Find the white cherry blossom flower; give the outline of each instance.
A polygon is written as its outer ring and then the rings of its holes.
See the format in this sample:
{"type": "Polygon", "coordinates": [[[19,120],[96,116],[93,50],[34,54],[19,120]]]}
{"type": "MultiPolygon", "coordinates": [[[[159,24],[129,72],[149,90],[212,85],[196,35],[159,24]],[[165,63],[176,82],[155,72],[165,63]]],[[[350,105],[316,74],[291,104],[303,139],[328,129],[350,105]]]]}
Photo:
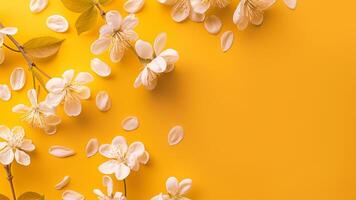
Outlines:
{"type": "Polygon", "coordinates": [[[231,2],[231,0],[191,0],[191,3],[195,13],[203,14],[207,12],[209,8],[223,8],[230,4],[231,2]]]}
{"type": "Polygon", "coordinates": [[[157,83],[158,77],[164,73],[171,72],[174,68],[174,64],[179,60],[179,55],[177,51],[173,49],[169,49],[163,50],[166,42],[166,33],[161,33],[156,37],[153,49],[151,44],[142,40],[138,40],[135,45],[135,49],[137,54],[140,58],[144,65],[143,69],[138,76],[135,81],[134,86],[136,89],[142,85],[148,90],[152,90],[156,87],[157,83]]]}
{"type": "Polygon", "coordinates": [[[192,180],[190,179],[185,179],[179,182],[178,182],[177,178],[173,177],[169,177],[166,182],[166,187],[168,194],[165,194],[161,193],[158,195],[150,199],[153,200],[190,200],[189,198],[185,197],[185,194],[191,189],[192,185],[192,180]]]}
{"type": "Polygon", "coordinates": [[[102,155],[110,159],[99,166],[99,171],[104,174],[110,175],[111,174],[115,174],[115,177],[119,180],[123,180],[130,174],[131,170],[135,171],[139,171],[139,164],[145,164],[148,162],[149,158],[148,154],[145,150],[144,144],[141,142],[134,142],[128,146],[125,138],[121,136],[118,136],[113,139],[111,144],[104,144],[100,146],[99,151],[102,155]]]}
{"type": "Polygon", "coordinates": [[[99,200],[126,200],[126,197],[122,194],[124,193],[119,192],[115,192],[115,194],[113,194],[113,187],[114,185],[112,180],[111,177],[107,176],[103,176],[103,185],[106,187],[107,191],[107,195],[106,195],[99,189],[94,189],[93,192],[97,195],[99,200]]]}
{"type": "Polygon", "coordinates": [[[14,160],[15,159],[17,163],[22,164],[20,165],[28,166],[30,163],[30,156],[25,152],[29,152],[34,151],[35,147],[30,139],[25,139],[24,137],[25,133],[23,128],[19,126],[17,126],[11,129],[11,130],[5,126],[1,125],[0,126],[0,138],[6,141],[0,141],[0,163],[3,165],[7,165],[11,164],[14,160]]]}
{"type": "Polygon", "coordinates": [[[275,2],[275,0],[241,0],[233,15],[233,20],[234,24],[236,24],[239,30],[243,30],[248,26],[249,22],[254,25],[261,25],[263,21],[263,15],[265,10],[272,6],[275,2]]]}
{"type": "Polygon", "coordinates": [[[166,5],[173,6],[173,8],[171,14],[172,19],[176,22],[181,22],[185,20],[186,20],[189,16],[191,20],[197,22],[201,22],[204,20],[205,16],[205,14],[204,13],[200,13],[194,12],[192,6],[192,1],[194,0],[158,0],[159,3],[166,5]]]}
{"type": "Polygon", "coordinates": [[[4,36],[7,35],[15,35],[17,33],[18,29],[15,27],[2,27],[4,28],[0,28],[0,63],[1,65],[4,61],[5,57],[4,49],[3,48],[4,40],[4,36]]]}
{"type": "Polygon", "coordinates": [[[75,78],[74,75],[74,70],[71,69],[64,72],[62,78],[56,77],[49,80],[46,85],[46,88],[49,92],[46,98],[47,103],[53,106],[58,106],[62,102],[64,102],[64,109],[65,113],[69,116],[77,116],[81,113],[82,109],[81,104],[81,100],[89,99],[91,94],[90,92],[90,88],[84,85],[93,81],[93,77],[90,73],[86,72],[79,72],[75,78]]]}
{"type": "Polygon", "coordinates": [[[46,101],[38,103],[36,90],[32,89],[31,88],[28,92],[28,98],[31,105],[32,106],[27,106],[23,104],[19,104],[13,107],[12,110],[14,112],[23,114],[22,119],[30,124],[34,127],[43,129],[47,134],[54,134],[56,131],[56,127],[61,121],[60,117],[58,117],[55,113],[55,108],[47,103],[46,101]]]}
{"type": "Polygon", "coordinates": [[[133,29],[138,25],[138,19],[135,15],[131,14],[126,16],[123,20],[121,14],[117,11],[108,11],[105,16],[106,20],[106,24],[101,27],[99,33],[99,39],[93,42],[91,46],[91,52],[96,55],[98,55],[109,49],[110,54],[110,58],[112,62],[120,62],[124,55],[126,49],[131,46],[130,42],[134,42],[138,37],[136,33],[133,29]]]}

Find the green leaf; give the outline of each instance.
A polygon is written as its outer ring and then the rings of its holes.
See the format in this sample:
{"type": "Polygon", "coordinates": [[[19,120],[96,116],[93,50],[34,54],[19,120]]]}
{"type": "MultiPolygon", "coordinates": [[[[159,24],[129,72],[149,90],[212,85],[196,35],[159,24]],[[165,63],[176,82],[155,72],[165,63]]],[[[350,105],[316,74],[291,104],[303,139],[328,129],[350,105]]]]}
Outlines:
{"type": "Polygon", "coordinates": [[[95,25],[97,21],[98,13],[97,9],[94,7],[92,7],[88,9],[79,16],[75,24],[78,35],[84,32],[89,30],[95,25]]]}
{"type": "Polygon", "coordinates": [[[44,37],[40,37],[34,38],[28,41],[23,45],[25,52],[35,58],[47,58],[57,53],[59,50],[63,41],[65,40],[56,38],[52,37],[46,36],[44,37]]]}
{"type": "Polygon", "coordinates": [[[74,12],[78,12],[79,13],[83,12],[94,5],[95,4],[93,0],[61,0],[65,7],[74,12]]]}
{"type": "Polygon", "coordinates": [[[2,194],[0,194],[0,200],[11,200],[9,198],[2,194]]]}
{"type": "Polygon", "coordinates": [[[22,194],[18,197],[18,199],[16,200],[44,200],[44,196],[39,194],[35,192],[26,192],[22,194]]]}
{"type": "Polygon", "coordinates": [[[112,0],[98,0],[99,3],[103,5],[106,4],[110,3],[112,0]]]}

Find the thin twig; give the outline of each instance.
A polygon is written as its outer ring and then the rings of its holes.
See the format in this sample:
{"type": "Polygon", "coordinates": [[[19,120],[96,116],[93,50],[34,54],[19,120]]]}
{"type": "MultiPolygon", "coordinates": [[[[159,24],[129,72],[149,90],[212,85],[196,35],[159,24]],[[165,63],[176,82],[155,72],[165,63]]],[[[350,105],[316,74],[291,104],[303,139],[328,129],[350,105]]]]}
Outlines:
{"type": "Polygon", "coordinates": [[[22,52],[19,50],[17,50],[4,43],[3,44],[4,46],[10,50],[16,52],[22,52]]]}
{"type": "Polygon", "coordinates": [[[12,179],[13,181],[13,176],[11,172],[11,164],[7,165],[4,166],[4,167],[6,171],[7,175],[7,179],[9,182],[11,189],[13,200],[16,200],[16,196],[14,187],[13,183],[12,179]]]}
{"type": "Polygon", "coordinates": [[[126,179],[123,180],[124,188],[124,195],[127,199],[127,194],[126,183],[126,179]]]}
{"type": "Polygon", "coordinates": [[[101,8],[100,4],[96,3],[95,5],[99,11],[102,18],[105,18],[106,12],[101,8]]]}

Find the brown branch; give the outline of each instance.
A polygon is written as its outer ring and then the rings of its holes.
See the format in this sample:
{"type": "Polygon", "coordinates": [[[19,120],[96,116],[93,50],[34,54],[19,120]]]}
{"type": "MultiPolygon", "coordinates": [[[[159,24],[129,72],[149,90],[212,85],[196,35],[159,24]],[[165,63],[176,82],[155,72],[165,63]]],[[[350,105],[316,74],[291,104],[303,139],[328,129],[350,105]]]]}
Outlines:
{"type": "Polygon", "coordinates": [[[13,183],[12,179],[13,181],[13,176],[11,172],[11,164],[7,165],[4,166],[4,167],[6,171],[7,175],[7,179],[9,182],[11,189],[13,200],[16,200],[16,196],[14,187],[13,183]]]}

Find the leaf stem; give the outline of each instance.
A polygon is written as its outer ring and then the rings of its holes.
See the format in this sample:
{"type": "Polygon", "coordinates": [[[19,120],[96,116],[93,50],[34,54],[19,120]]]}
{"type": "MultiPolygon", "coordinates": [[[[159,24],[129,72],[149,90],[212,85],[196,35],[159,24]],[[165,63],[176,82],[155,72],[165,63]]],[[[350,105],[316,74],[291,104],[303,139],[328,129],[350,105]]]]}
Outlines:
{"type": "Polygon", "coordinates": [[[4,43],[3,44],[4,46],[10,50],[16,52],[22,52],[19,50],[17,50],[4,43]]]}
{"type": "Polygon", "coordinates": [[[9,182],[11,189],[13,200],[16,200],[16,196],[14,187],[13,183],[12,179],[13,181],[13,176],[11,172],[11,164],[7,165],[4,166],[4,167],[6,171],[7,175],[7,179],[9,182]]]}
{"type": "Polygon", "coordinates": [[[127,199],[127,190],[126,183],[126,179],[123,180],[124,188],[124,195],[127,199]]]}
{"type": "Polygon", "coordinates": [[[99,3],[95,3],[94,6],[95,4],[95,8],[96,6],[99,11],[101,16],[101,17],[105,19],[106,12],[102,9],[99,3]]]}

